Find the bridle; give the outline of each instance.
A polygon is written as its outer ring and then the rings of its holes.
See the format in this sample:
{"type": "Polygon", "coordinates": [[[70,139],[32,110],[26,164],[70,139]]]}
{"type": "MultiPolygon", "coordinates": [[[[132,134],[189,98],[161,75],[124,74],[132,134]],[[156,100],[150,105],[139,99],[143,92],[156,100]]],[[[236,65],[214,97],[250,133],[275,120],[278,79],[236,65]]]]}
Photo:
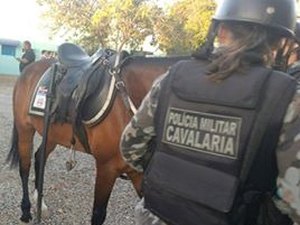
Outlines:
{"type": "Polygon", "coordinates": [[[125,59],[121,61],[121,52],[117,52],[116,55],[116,59],[114,65],[108,64],[110,68],[109,69],[109,74],[113,77],[115,84],[116,89],[118,90],[121,96],[123,102],[125,106],[130,113],[134,115],[137,111],[137,109],[130,97],[126,88],[125,82],[123,80],[121,76],[121,70],[126,60],[126,57],[125,59]]]}

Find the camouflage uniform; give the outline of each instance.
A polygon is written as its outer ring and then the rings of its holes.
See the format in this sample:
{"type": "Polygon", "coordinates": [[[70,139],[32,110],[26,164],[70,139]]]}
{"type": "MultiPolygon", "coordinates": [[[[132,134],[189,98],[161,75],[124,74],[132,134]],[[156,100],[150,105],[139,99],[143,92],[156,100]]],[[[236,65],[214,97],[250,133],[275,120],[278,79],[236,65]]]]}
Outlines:
{"type": "Polygon", "coordinates": [[[282,129],[280,138],[277,150],[277,159],[279,172],[279,176],[277,181],[278,189],[277,194],[279,198],[275,202],[278,208],[284,213],[289,215],[295,223],[300,225],[300,87],[298,86],[297,92],[293,100],[289,106],[284,120],[284,124],[282,129]]]}
{"type": "MultiPolygon", "coordinates": [[[[156,135],[154,129],[154,117],[155,111],[157,107],[160,90],[161,86],[161,82],[167,74],[166,74],[159,77],[154,83],[153,87],[144,99],[139,109],[125,129],[122,136],[121,143],[121,151],[124,159],[130,165],[139,172],[143,172],[144,158],[147,153],[148,147],[148,142],[156,135]]],[[[135,208],[135,215],[136,225],[166,225],[166,224],[144,207],[144,199],[142,199],[135,208]]]]}
{"type": "Polygon", "coordinates": [[[167,75],[166,73],[158,78],[154,83],[151,89],[144,99],[140,107],[137,112],[133,117],[130,123],[128,124],[123,132],[121,140],[121,151],[126,162],[139,172],[143,172],[144,157],[147,152],[148,148],[148,144],[151,140],[156,134],[154,128],[154,115],[158,104],[158,100],[161,87],[161,82],[167,75]]]}
{"type": "Polygon", "coordinates": [[[295,62],[288,68],[287,73],[291,75],[296,79],[299,81],[300,79],[300,61],[297,61],[295,62]]]}
{"type": "MultiPolygon", "coordinates": [[[[277,156],[279,172],[278,183],[278,195],[275,201],[278,208],[284,213],[289,215],[295,223],[300,225],[300,85],[297,90],[298,90],[288,108],[286,114],[277,150],[277,156]]],[[[125,129],[122,136],[121,145],[121,149],[124,159],[134,168],[140,172],[143,172],[143,163],[144,157],[147,153],[149,141],[155,136],[154,123],[154,116],[156,108],[158,104],[158,99],[161,88],[161,83],[167,74],[165,74],[156,81],[148,94],[143,101],[143,102],[137,113],[125,129]]],[[[165,224],[147,210],[143,208],[143,199],[136,208],[137,225],[146,225],[151,224],[160,225],[165,224]]]]}

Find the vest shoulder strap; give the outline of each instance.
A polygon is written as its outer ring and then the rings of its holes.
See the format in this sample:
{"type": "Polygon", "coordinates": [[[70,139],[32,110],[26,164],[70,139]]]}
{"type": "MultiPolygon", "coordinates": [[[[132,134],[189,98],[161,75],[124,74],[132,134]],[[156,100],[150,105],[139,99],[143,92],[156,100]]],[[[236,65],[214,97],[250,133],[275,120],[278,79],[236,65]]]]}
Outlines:
{"type": "MultiPolygon", "coordinates": [[[[240,179],[243,186],[245,183],[247,178],[254,161],[257,154],[257,151],[261,149],[262,140],[265,138],[265,134],[267,129],[272,122],[274,116],[279,116],[283,119],[286,110],[291,100],[294,95],[296,88],[296,83],[294,79],[289,79],[285,82],[281,82],[284,87],[282,87],[283,92],[281,94],[281,99],[276,98],[272,98],[269,104],[270,108],[259,113],[257,117],[257,121],[253,127],[254,133],[253,131],[249,142],[250,144],[246,147],[248,148],[246,152],[245,159],[244,163],[243,163],[240,175],[240,179]],[[270,117],[270,112],[279,112],[273,114],[275,115],[270,117]]],[[[279,72],[270,70],[269,77],[280,76],[279,72]]],[[[263,93],[264,96],[268,93],[263,93]]],[[[279,136],[279,131],[278,134],[279,136]]]]}

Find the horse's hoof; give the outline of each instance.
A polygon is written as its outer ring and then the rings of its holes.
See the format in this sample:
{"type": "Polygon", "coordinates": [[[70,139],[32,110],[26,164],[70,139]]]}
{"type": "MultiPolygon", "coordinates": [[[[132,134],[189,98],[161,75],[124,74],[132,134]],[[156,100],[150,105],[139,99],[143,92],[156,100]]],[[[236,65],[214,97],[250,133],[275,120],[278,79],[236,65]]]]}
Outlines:
{"type": "Polygon", "coordinates": [[[67,172],[69,172],[76,166],[77,162],[78,161],[70,160],[66,162],[66,168],[67,172]]]}
{"type": "Polygon", "coordinates": [[[49,214],[50,216],[49,212],[48,207],[44,204],[42,204],[42,216],[44,219],[49,218],[49,214]]]}
{"type": "Polygon", "coordinates": [[[28,224],[31,220],[32,222],[32,218],[31,214],[27,214],[29,215],[22,215],[21,219],[20,217],[21,223],[22,223],[25,224],[23,223],[28,224]]]}
{"type": "MultiPolygon", "coordinates": [[[[41,207],[42,212],[42,216],[43,218],[47,218],[49,217],[49,213],[48,208],[43,199],[42,201],[42,209],[41,207]]],[[[35,202],[36,203],[37,203],[38,195],[38,193],[36,189],[34,192],[33,198],[35,202]]]]}
{"type": "Polygon", "coordinates": [[[130,179],[127,174],[121,174],[119,177],[120,179],[125,180],[130,180],[130,179]]]}

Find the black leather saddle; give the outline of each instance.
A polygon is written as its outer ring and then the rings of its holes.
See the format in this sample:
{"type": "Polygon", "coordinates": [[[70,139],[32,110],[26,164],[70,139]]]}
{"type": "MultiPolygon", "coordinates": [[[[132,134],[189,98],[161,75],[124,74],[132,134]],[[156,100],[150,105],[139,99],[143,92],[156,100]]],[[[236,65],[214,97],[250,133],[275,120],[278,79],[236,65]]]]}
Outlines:
{"type": "Polygon", "coordinates": [[[63,121],[63,119],[59,117],[65,117],[64,115],[67,111],[67,107],[74,90],[78,87],[79,83],[83,80],[84,76],[88,76],[95,71],[97,64],[98,60],[105,55],[105,50],[99,49],[93,56],[89,56],[82,48],[74,44],[70,43],[64,43],[58,47],[58,74],[55,76],[57,77],[56,100],[55,99],[53,110],[58,110],[62,112],[57,115],[61,115],[56,119],[59,121],[63,121]]]}
{"type": "Polygon", "coordinates": [[[97,51],[91,56],[88,55],[81,47],[71,43],[64,43],[58,47],[58,58],[59,62],[67,68],[75,67],[84,68],[88,65],[94,64],[104,53],[104,49],[100,49],[97,51]]]}
{"type": "Polygon", "coordinates": [[[91,57],[80,47],[74,44],[68,43],[64,43],[58,47],[58,59],[61,64],[66,66],[67,68],[74,67],[80,67],[87,64],[91,63],[91,57]]]}
{"type": "MultiPolygon", "coordinates": [[[[108,113],[115,97],[115,84],[109,72],[116,63],[121,62],[118,68],[129,60],[128,53],[124,51],[120,53],[118,61],[114,50],[107,49],[99,49],[94,55],[90,56],[81,48],[73,44],[66,43],[60,46],[58,50],[59,61],[55,79],[54,101],[51,110],[52,122],[63,123],[72,123],[75,133],[83,145],[87,150],[88,146],[83,127],[83,123],[88,126],[92,126],[100,122],[108,113]]],[[[35,103],[40,101],[45,89],[49,88],[51,77],[53,74],[53,67],[50,67],[45,73],[40,80],[35,90],[35,93],[31,101],[30,114],[44,116],[44,109],[35,103]]]]}

